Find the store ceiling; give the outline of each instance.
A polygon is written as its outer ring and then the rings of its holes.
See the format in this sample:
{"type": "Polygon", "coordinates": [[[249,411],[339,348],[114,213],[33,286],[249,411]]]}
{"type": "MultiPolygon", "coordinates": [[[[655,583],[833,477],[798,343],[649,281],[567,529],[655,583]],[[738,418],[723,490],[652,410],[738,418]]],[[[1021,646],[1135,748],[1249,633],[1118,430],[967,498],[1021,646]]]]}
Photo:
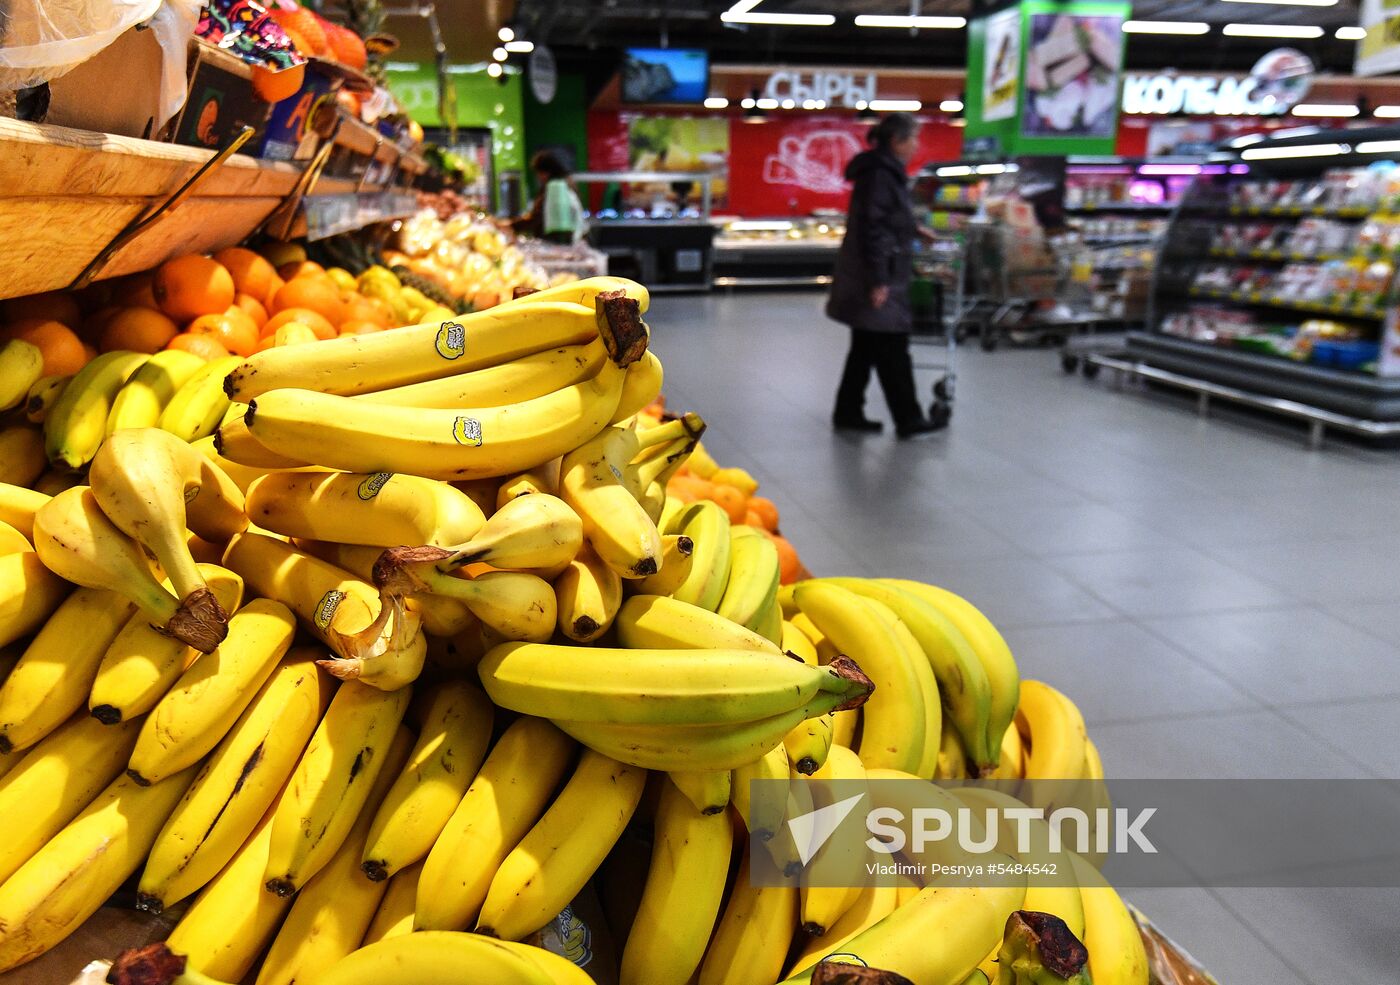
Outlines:
{"type": "MultiPolygon", "coordinates": [[[[909,14],[909,4],[898,0],[762,0],[760,12],[836,14],[837,22],[829,27],[784,27],[723,24],[719,16],[734,0],[517,0],[516,21],[528,39],[550,43],[566,68],[585,71],[599,66],[598,51],[633,45],[693,46],[710,50],[713,62],[877,65],[895,67],[962,67],[965,62],[965,30],[924,30],[912,37],[907,29],[856,28],[852,19],[859,14],[909,14]]],[[[1356,43],[1334,39],[1335,29],[1358,23],[1357,0],[1342,0],[1328,7],[1220,0],[1141,0],[1132,7],[1135,20],[1205,21],[1213,26],[1209,34],[1198,37],[1129,36],[1127,67],[1244,71],[1269,50],[1286,44],[1308,53],[1323,71],[1350,72],[1356,43]],[[1323,27],[1323,37],[1312,41],[1225,37],[1219,29],[1229,22],[1323,27]]],[[[920,12],[926,15],[970,15],[972,0],[926,0],[920,12]]],[[[617,63],[607,58],[609,72],[617,63]]]]}

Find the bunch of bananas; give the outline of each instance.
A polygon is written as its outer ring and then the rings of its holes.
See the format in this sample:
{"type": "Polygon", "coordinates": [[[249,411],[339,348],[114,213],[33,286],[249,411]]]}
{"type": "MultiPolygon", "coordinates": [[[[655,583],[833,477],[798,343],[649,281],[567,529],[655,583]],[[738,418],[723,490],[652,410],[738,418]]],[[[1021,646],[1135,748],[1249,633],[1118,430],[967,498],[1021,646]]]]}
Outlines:
{"type": "Polygon", "coordinates": [[[86,482],[50,495],[0,482],[0,812],[9,826],[0,853],[0,973],[51,950],[134,876],[139,907],[175,921],[165,945],[121,956],[112,981],[240,982],[587,983],[585,943],[563,959],[540,944],[591,884],[631,895],[610,917],[624,985],[800,982],[828,955],[847,954],[920,983],[1051,981],[1039,951],[1049,932],[1071,935],[1099,985],[1142,985],[1146,962],[1129,912],[1083,859],[1083,889],[752,886],[748,840],[786,872],[808,857],[788,821],[825,803],[824,780],[989,776],[1026,781],[1103,776],[1078,710],[1054,688],[1020,678],[1009,648],[982,613],[948,590],[905,580],[788,577],[775,540],[713,500],[671,495],[705,429],[698,415],[652,416],[663,378],[642,320],[647,293],[631,282],[600,278],[549,290],[458,320],[257,353],[215,380],[236,411],[193,445],[151,422],[102,434],[87,459],[86,482]],[[780,782],[789,793],[781,810],[750,794],[753,779],[780,782]],[[649,830],[650,860],[633,835],[649,830]]]}

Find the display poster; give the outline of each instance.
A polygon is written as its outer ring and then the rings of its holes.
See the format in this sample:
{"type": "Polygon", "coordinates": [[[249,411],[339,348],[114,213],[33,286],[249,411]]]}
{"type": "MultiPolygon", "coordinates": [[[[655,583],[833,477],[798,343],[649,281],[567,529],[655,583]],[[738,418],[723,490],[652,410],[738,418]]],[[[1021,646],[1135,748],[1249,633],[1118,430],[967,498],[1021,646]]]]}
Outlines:
{"type": "Polygon", "coordinates": [[[986,19],[982,81],[981,118],[988,121],[1009,119],[1016,115],[1020,85],[1021,55],[1021,19],[1019,7],[992,14],[986,19]]]}
{"type": "Polygon", "coordinates": [[[1368,76],[1400,72],[1400,0],[1360,0],[1360,25],[1366,33],[1356,46],[1355,71],[1357,75],[1368,76]]]}
{"type": "Polygon", "coordinates": [[[1040,3],[1029,0],[1022,5],[1026,52],[1024,62],[1025,95],[1021,117],[1021,133],[1023,137],[1110,140],[1116,135],[1124,41],[1122,26],[1128,12],[1126,4],[1066,3],[1040,3]]]}
{"type": "MultiPolygon", "coordinates": [[[[711,173],[712,208],[722,208],[727,197],[730,148],[730,120],[726,117],[695,117],[632,113],[597,113],[589,113],[588,124],[589,171],[649,171],[711,173]]],[[[628,208],[650,208],[661,194],[674,197],[679,190],[635,184],[622,189],[621,206],[628,208]]],[[[591,208],[601,207],[600,189],[590,187],[591,208]]],[[[685,190],[687,200],[699,200],[699,183],[685,190]]]]}

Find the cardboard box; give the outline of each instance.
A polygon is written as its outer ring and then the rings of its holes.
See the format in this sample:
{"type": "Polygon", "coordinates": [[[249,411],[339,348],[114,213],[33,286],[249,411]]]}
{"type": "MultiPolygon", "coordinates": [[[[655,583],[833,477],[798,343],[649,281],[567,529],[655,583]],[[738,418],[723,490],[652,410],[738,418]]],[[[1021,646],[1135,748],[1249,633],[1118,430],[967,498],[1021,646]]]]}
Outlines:
{"type": "Polygon", "coordinates": [[[222,146],[245,125],[252,125],[256,131],[245,149],[247,153],[260,146],[270,107],[253,93],[251,79],[251,68],[240,59],[194,38],[192,42],[192,66],[186,102],[174,122],[171,139],[174,143],[211,149],[222,146]]]}
{"type": "Polygon", "coordinates": [[[334,106],[335,96],[342,83],[342,77],[326,72],[315,60],[307,63],[302,89],[295,95],[272,105],[267,120],[259,156],[266,159],[281,160],[308,160],[313,157],[321,140],[312,124],[317,108],[328,103],[334,106]]]}
{"type": "Polygon", "coordinates": [[[154,119],[158,110],[163,51],[153,31],[138,26],[125,32],[111,45],[92,58],[50,83],[51,100],[45,123],[136,138],[153,138],[154,119]]]}

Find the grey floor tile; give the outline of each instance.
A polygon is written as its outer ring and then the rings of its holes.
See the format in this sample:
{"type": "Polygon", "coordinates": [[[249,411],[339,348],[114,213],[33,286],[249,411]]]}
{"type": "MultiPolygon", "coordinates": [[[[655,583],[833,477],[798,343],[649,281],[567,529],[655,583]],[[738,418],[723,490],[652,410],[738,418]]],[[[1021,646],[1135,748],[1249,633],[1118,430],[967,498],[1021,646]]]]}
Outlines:
{"type": "Polygon", "coordinates": [[[1230,567],[1192,548],[1170,547],[1053,558],[1052,565],[1124,613],[1138,617],[1281,605],[1292,600],[1290,596],[1280,589],[1230,567]]]}
{"type": "Polygon", "coordinates": [[[1125,900],[1142,911],[1155,927],[1183,948],[1224,985],[1265,985],[1313,985],[1313,981],[1303,977],[1300,971],[1288,965],[1276,942],[1260,935],[1237,917],[1206,889],[1127,889],[1123,894],[1125,900]]]}
{"type": "Polygon", "coordinates": [[[1326,610],[1359,629],[1382,638],[1400,647],[1400,606],[1392,602],[1366,602],[1356,603],[1334,602],[1323,606],[1326,610]]]}
{"type": "Polygon", "coordinates": [[[1330,747],[1358,762],[1379,778],[1400,779],[1400,707],[1400,701],[1393,697],[1366,700],[1333,702],[1284,708],[1283,713],[1300,727],[1330,747]]]}
{"type": "Polygon", "coordinates": [[[1033,555],[1048,556],[1066,554],[1096,553],[1171,546],[1175,543],[1170,537],[1101,503],[1086,502],[1066,505],[1041,505],[1001,513],[991,520],[998,532],[1033,555]]]}
{"type": "Polygon", "coordinates": [[[931,564],[894,558],[890,573],[894,577],[920,578],[947,588],[965,597],[980,609],[999,627],[1009,627],[1093,621],[1117,618],[1118,613],[1042,561],[1027,557],[998,558],[968,561],[947,561],[934,557],[931,564]]]}
{"type": "Polygon", "coordinates": [[[1261,710],[1258,702],[1208,668],[1200,665],[1134,623],[1124,620],[1060,626],[1008,628],[1003,633],[1026,674],[1047,682],[1073,698],[1091,728],[1100,724],[1212,712],[1261,710]],[[1113,681],[1112,687],[1101,686],[1099,681],[1113,681]]]}
{"type": "Polygon", "coordinates": [[[1396,981],[1396,969],[1400,964],[1400,939],[1395,932],[1396,918],[1400,911],[1400,889],[1382,890],[1342,889],[1222,889],[1212,891],[1239,919],[1275,946],[1288,963],[1302,970],[1310,982],[1388,983],[1396,981]],[[1307,928],[1303,933],[1294,933],[1292,928],[1307,928]]]}
{"type": "Polygon", "coordinates": [[[1155,631],[1266,704],[1285,705],[1400,694],[1400,648],[1364,632],[1311,605],[1276,609],[1198,614],[1151,620],[1147,624],[1155,631]]]}
{"type": "Polygon", "coordinates": [[[1400,537],[1378,537],[1332,541],[1315,545],[1292,543],[1245,545],[1233,551],[1230,564],[1281,587],[1297,598],[1312,602],[1348,604],[1371,601],[1400,601],[1400,579],[1395,576],[1400,559],[1400,537]]]}

